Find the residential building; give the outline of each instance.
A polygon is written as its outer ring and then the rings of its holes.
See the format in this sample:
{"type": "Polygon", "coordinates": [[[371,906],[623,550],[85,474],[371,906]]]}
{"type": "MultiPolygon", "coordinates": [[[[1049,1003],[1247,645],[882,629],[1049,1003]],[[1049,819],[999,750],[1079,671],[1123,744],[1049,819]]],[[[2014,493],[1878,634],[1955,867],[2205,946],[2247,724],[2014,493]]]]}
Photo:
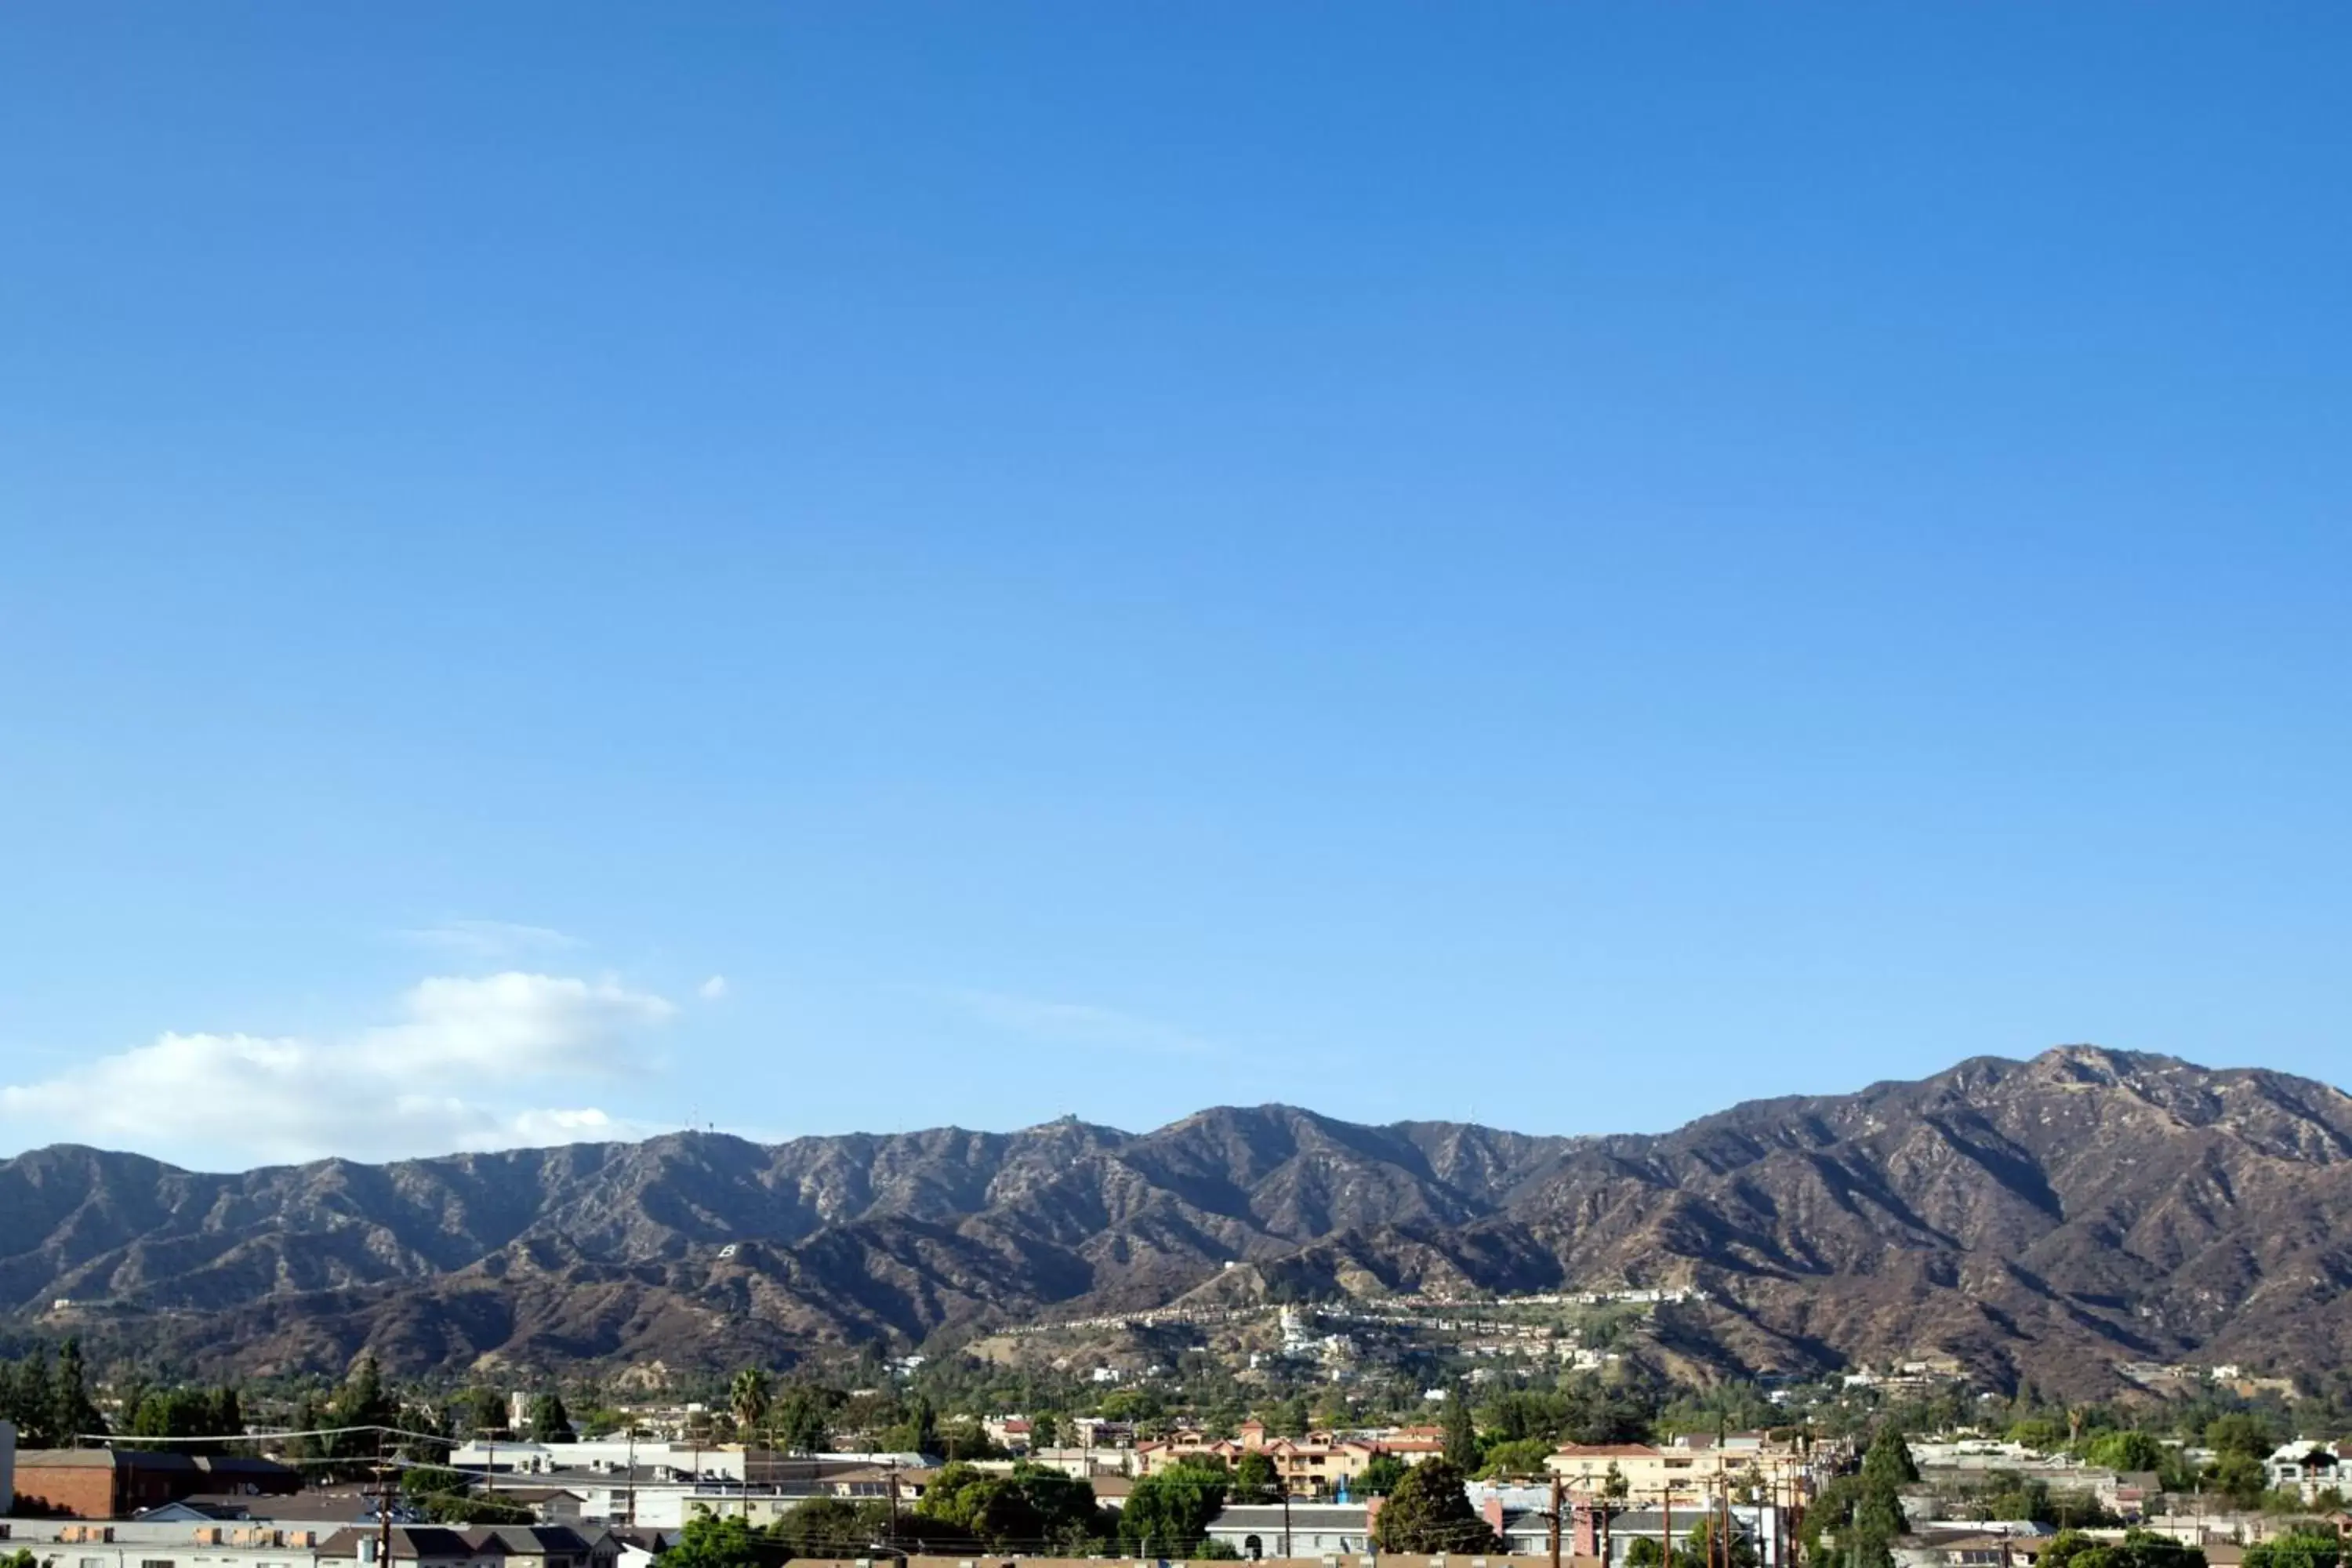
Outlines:
{"type": "Polygon", "coordinates": [[[407,1563],[417,1568],[617,1568],[621,1542],[601,1531],[594,1541],[566,1526],[454,1527],[394,1525],[387,1531],[368,1528],[345,1529],[327,1538],[318,1546],[318,1568],[388,1568],[407,1563]],[[382,1550],[388,1535],[390,1554],[382,1550]]]}
{"type": "MultiPolygon", "coordinates": [[[[1634,1542],[1643,1540],[1663,1544],[1669,1522],[1666,1510],[1654,1506],[1622,1508],[1580,1498],[1574,1500],[1563,1547],[1577,1555],[1601,1558],[1609,1568],[1622,1568],[1634,1542]]],[[[1728,1508],[1734,1531],[1755,1542],[1764,1568],[1780,1568],[1786,1560],[1782,1511],[1770,1505],[1733,1505],[1728,1508]]],[[[1675,1557],[1680,1563],[1691,1532],[1715,1511],[1706,1508],[1673,1509],[1671,1523],[1675,1557]]]]}
{"type": "Polygon", "coordinates": [[[1711,1436],[1692,1436],[1662,1445],[1634,1444],[1563,1445],[1547,1461],[1547,1468],[1576,1491],[1601,1497],[1614,1493],[1635,1502],[1661,1500],[1670,1495],[1678,1505],[1745,1486],[1773,1491],[1803,1481],[1809,1461],[1794,1445],[1772,1442],[1760,1434],[1742,1433],[1718,1440],[1711,1436]]]}
{"type": "Polygon", "coordinates": [[[1238,1505],[1226,1507],[1207,1528],[1210,1538],[1230,1546],[1246,1559],[1325,1556],[1369,1552],[1371,1510],[1363,1504],[1295,1502],[1288,1505],[1238,1505]]]}
{"type": "Polygon", "coordinates": [[[16,1499],[43,1511],[87,1520],[128,1519],[141,1510],[202,1494],[225,1491],[254,1494],[295,1492],[301,1484],[299,1471],[264,1460],[190,1456],[183,1453],[107,1448],[21,1450],[16,1455],[13,1490],[16,1499]]]}
{"type": "Polygon", "coordinates": [[[1140,1443],[1135,1451],[1139,1475],[1148,1476],[1171,1468],[1189,1458],[1212,1457],[1232,1465],[1246,1453],[1259,1453],[1270,1459],[1284,1488],[1293,1497],[1330,1498],[1353,1483],[1377,1457],[1385,1452],[1412,1464],[1443,1449],[1441,1439],[1409,1437],[1393,1440],[1340,1436],[1330,1432],[1315,1432],[1298,1439],[1269,1436],[1261,1421],[1243,1422],[1234,1439],[1209,1440],[1198,1432],[1180,1432],[1165,1441],[1140,1443]]]}
{"type": "Polygon", "coordinates": [[[2336,1445],[2300,1439],[2281,1446],[2263,1463],[2269,1485],[2274,1489],[2294,1492],[2307,1504],[2315,1502],[2321,1491],[2341,1491],[2347,1480],[2346,1456],[2336,1445]]]}

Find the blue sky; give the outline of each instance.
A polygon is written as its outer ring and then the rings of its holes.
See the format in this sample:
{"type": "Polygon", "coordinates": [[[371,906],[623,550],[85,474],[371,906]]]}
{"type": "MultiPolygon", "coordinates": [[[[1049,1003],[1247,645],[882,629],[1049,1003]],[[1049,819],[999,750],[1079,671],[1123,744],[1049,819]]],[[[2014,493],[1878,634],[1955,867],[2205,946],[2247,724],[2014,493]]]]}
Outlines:
{"type": "Polygon", "coordinates": [[[12,5],[0,39],[0,1148],[85,1139],[217,1167],[331,1150],[370,1155],[707,1122],[759,1135],[1085,1117],[1140,1128],[1212,1103],[1287,1100],[1360,1120],[1469,1117],[1538,1131],[1654,1130],[1752,1094],[1833,1089],[2077,1039],[2341,1079],[2352,859],[2346,805],[2352,464],[2341,7],[1531,5],[12,5]]]}

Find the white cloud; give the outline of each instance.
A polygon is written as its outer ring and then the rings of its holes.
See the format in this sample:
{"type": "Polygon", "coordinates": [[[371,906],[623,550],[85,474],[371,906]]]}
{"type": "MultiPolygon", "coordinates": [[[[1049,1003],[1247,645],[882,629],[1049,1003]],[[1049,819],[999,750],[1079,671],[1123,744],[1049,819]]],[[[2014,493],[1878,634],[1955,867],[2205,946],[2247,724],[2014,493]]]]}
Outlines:
{"type": "Polygon", "coordinates": [[[29,1144],[71,1139],[157,1152],[207,1170],[338,1154],[364,1158],[641,1136],[648,1129],[591,1106],[534,1105],[551,1087],[565,1097],[647,1069],[646,1037],[676,1011],[667,1000],[614,983],[510,972],[478,978],[427,978],[406,994],[397,1020],[336,1039],[179,1032],[37,1082],[0,1087],[0,1127],[29,1144]]]}
{"type": "Polygon", "coordinates": [[[453,919],[431,926],[401,931],[396,935],[413,945],[457,953],[478,960],[501,962],[525,956],[577,950],[587,945],[583,940],[553,928],[489,920],[453,919]]]}
{"type": "Polygon", "coordinates": [[[1043,1042],[1151,1052],[1211,1053],[1217,1049],[1211,1042],[1178,1026],[1104,1006],[1088,1004],[1039,999],[988,991],[961,990],[949,993],[950,999],[977,1019],[997,1029],[1043,1042]]]}
{"type": "Polygon", "coordinates": [[[698,986],[698,994],[703,1000],[714,1002],[724,998],[729,994],[729,984],[723,975],[713,973],[698,986]]]}

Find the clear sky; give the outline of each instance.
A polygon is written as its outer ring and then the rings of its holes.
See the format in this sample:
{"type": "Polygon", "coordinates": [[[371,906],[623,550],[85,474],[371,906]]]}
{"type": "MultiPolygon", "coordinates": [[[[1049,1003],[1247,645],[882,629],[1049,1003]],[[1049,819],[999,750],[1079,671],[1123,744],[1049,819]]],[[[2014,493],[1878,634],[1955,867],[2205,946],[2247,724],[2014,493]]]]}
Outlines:
{"type": "Polygon", "coordinates": [[[220,1167],[331,1150],[366,1156],[706,1122],[758,1135],[1086,1118],[1143,1128],[1212,1103],[1288,1100],[1355,1119],[1470,1118],[1540,1131],[1658,1129],[1749,1095],[1832,1090],[2075,1040],[2347,1078],[2352,637],[2349,10],[2313,5],[1022,5],[49,4],[0,15],[0,1150],[72,1138],[220,1167]]]}

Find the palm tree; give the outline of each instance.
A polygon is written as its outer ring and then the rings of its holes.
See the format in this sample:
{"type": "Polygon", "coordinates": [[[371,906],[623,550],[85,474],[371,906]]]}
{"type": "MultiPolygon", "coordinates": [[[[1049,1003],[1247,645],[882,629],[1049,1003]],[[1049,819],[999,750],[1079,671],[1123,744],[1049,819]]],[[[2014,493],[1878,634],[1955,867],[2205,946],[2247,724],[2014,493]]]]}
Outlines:
{"type": "Polygon", "coordinates": [[[767,1372],[757,1366],[741,1369],[731,1381],[729,1402],[745,1448],[742,1481],[743,1518],[748,1521],[750,1514],[750,1497],[751,1434],[770,1408],[770,1385],[767,1372]]]}
{"type": "Polygon", "coordinates": [[[753,1431],[768,1412],[771,1401],[769,1378],[765,1369],[747,1366],[736,1374],[730,1384],[730,1404],[740,1433],[749,1434],[753,1431]]]}

